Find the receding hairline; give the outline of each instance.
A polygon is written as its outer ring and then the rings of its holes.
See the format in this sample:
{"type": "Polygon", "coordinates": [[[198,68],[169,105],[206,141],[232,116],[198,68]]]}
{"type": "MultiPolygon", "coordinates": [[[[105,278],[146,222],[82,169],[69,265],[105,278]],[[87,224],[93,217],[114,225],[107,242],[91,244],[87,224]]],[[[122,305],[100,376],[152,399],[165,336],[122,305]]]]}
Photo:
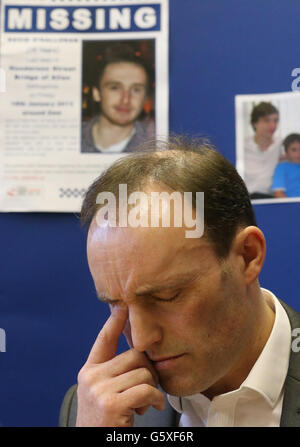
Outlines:
{"type": "Polygon", "coordinates": [[[151,192],[153,183],[159,186],[160,191],[165,190],[169,192],[192,192],[192,204],[196,204],[196,191],[204,192],[204,212],[205,232],[208,236],[208,240],[214,244],[220,255],[226,257],[234,235],[239,227],[244,228],[250,225],[257,226],[254,212],[246,186],[233,164],[205,138],[172,135],[166,139],[156,139],[145,143],[136,151],[119,159],[106,169],[93,183],[88,190],[82,208],[81,222],[85,227],[89,226],[99,207],[96,203],[96,196],[103,191],[109,191],[115,194],[118,202],[120,184],[127,184],[128,188],[127,193],[138,191],[151,192]]]}

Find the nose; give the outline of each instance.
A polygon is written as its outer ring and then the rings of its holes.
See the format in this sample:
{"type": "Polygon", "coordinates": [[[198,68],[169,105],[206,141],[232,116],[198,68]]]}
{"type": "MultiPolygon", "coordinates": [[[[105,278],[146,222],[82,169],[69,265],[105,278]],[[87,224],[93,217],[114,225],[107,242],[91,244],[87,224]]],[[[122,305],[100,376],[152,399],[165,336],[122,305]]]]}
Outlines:
{"type": "Polygon", "coordinates": [[[129,321],[131,333],[131,338],[133,347],[138,351],[141,352],[147,351],[152,345],[161,341],[162,335],[162,329],[159,325],[157,315],[153,315],[149,310],[143,309],[139,306],[140,307],[129,308],[129,321]]]}
{"type": "Polygon", "coordinates": [[[129,90],[125,90],[124,88],[122,95],[122,104],[128,105],[130,103],[131,95],[129,90]]]}

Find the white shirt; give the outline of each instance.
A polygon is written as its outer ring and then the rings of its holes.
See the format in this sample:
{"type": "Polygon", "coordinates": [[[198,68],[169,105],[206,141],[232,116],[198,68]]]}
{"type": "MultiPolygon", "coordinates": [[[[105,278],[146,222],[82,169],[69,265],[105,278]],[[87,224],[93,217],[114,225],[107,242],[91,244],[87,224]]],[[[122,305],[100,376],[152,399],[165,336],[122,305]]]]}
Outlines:
{"type": "Polygon", "coordinates": [[[269,339],[249,374],[238,389],[215,397],[211,401],[201,393],[183,398],[168,395],[168,399],[172,407],[181,414],[179,426],[186,427],[200,426],[205,427],[278,427],[280,423],[284,391],[283,387],[288,370],[291,345],[291,326],[286,312],[275,295],[265,289],[261,289],[270,296],[270,305],[275,307],[275,321],[269,339]]]}
{"type": "Polygon", "coordinates": [[[246,138],[244,149],[244,179],[249,193],[257,192],[271,194],[271,188],[272,180],[275,168],[279,160],[281,152],[281,139],[275,138],[273,142],[266,150],[261,150],[252,137],[246,138]]]}
{"type": "Polygon", "coordinates": [[[118,143],[116,143],[104,149],[99,145],[96,144],[97,149],[101,152],[106,153],[119,153],[123,151],[134,134],[135,133],[135,129],[133,127],[132,131],[129,136],[125,139],[118,143]]]}

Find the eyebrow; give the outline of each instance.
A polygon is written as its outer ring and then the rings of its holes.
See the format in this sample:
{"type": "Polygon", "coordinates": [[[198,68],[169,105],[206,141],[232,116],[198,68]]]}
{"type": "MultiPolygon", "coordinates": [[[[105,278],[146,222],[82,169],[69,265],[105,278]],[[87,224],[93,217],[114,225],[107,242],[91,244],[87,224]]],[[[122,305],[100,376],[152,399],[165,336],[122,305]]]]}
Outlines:
{"type": "MultiPolygon", "coordinates": [[[[108,86],[112,84],[121,84],[122,86],[122,81],[118,80],[108,80],[110,81],[106,81],[103,85],[104,86],[108,86]]],[[[145,83],[137,82],[135,83],[134,83],[130,86],[136,86],[145,87],[146,85],[145,83]]]]}
{"type": "MultiPolygon", "coordinates": [[[[184,286],[185,285],[196,278],[197,275],[194,271],[193,273],[189,272],[189,273],[181,275],[175,277],[177,278],[171,278],[165,283],[161,285],[153,286],[143,286],[139,288],[135,291],[135,296],[153,295],[164,290],[173,289],[184,286]]],[[[97,291],[98,298],[102,301],[106,303],[113,303],[119,300],[114,300],[107,296],[103,293],[98,293],[97,291]]]]}
{"type": "Polygon", "coordinates": [[[140,296],[148,294],[150,295],[164,290],[171,289],[182,286],[194,279],[196,275],[190,272],[186,274],[178,275],[174,278],[170,278],[163,284],[155,286],[146,286],[138,288],[135,293],[136,296],[140,296]]]}
{"type": "Polygon", "coordinates": [[[96,290],[98,299],[105,303],[110,304],[115,302],[118,300],[114,300],[101,293],[98,293],[96,290]]]}

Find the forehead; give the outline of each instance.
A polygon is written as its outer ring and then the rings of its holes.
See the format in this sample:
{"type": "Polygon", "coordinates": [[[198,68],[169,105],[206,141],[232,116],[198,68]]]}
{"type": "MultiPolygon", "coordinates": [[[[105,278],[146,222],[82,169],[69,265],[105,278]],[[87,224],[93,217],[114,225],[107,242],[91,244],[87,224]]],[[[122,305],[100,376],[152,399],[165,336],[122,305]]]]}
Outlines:
{"type": "Polygon", "coordinates": [[[130,62],[115,62],[107,65],[104,70],[100,83],[102,85],[107,82],[111,82],[112,81],[116,82],[139,83],[145,84],[147,80],[146,72],[143,67],[130,62]]]}
{"type": "Polygon", "coordinates": [[[139,227],[135,228],[131,227],[108,227],[100,227],[94,218],[89,231],[87,245],[88,254],[97,258],[100,252],[103,260],[120,262],[124,257],[133,258],[133,253],[135,258],[140,256],[144,256],[145,252],[154,260],[163,263],[170,260],[175,255],[188,251],[197,245],[194,239],[185,238],[184,228],[178,228],[174,227],[164,228],[139,227]]]}
{"type": "Polygon", "coordinates": [[[198,264],[212,254],[212,247],[202,238],[197,240],[184,238],[184,228],[100,228],[93,220],[88,237],[87,250],[90,269],[98,292],[104,290],[108,293],[115,295],[134,290],[139,287],[162,283],[177,274],[184,274],[196,268],[198,264]]]}
{"type": "Polygon", "coordinates": [[[258,121],[262,121],[277,120],[279,119],[279,115],[276,113],[271,113],[273,114],[269,114],[264,116],[259,117],[258,121]]]}
{"type": "Polygon", "coordinates": [[[287,150],[291,150],[289,149],[295,150],[299,150],[300,148],[300,141],[295,141],[291,143],[290,143],[288,147],[287,146],[287,150]]]}

